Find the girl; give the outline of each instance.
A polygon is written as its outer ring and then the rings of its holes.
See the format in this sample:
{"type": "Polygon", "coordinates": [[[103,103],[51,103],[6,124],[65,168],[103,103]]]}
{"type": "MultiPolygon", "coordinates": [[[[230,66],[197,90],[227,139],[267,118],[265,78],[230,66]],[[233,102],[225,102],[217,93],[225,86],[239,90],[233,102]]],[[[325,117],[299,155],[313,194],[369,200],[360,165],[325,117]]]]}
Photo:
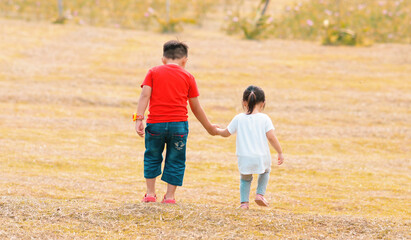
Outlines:
{"type": "Polygon", "coordinates": [[[268,206],[269,204],[264,197],[269,178],[269,174],[271,169],[271,157],[268,142],[274,147],[278,154],[278,165],[282,164],[284,160],[280,144],[274,133],[274,127],[271,120],[266,114],[262,113],[265,105],[265,96],[264,92],[260,87],[254,86],[250,86],[243,92],[243,107],[246,111],[245,113],[237,114],[226,129],[217,128],[218,134],[224,137],[228,137],[232,134],[237,133],[236,146],[236,154],[238,158],[238,165],[241,176],[240,185],[240,193],[241,203],[240,208],[245,209],[249,209],[249,197],[251,182],[253,178],[251,174],[259,174],[257,190],[255,201],[259,206],[268,206]]]}

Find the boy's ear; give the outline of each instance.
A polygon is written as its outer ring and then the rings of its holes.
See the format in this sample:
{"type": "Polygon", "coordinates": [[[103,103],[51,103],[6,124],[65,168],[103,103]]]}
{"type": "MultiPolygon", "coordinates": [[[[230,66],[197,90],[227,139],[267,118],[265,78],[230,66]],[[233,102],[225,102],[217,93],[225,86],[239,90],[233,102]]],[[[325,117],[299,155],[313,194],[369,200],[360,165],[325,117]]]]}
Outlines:
{"type": "Polygon", "coordinates": [[[167,64],[167,61],[165,57],[162,57],[162,62],[163,64],[167,64]]]}
{"type": "Polygon", "coordinates": [[[185,66],[188,60],[188,58],[186,57],[182,59],[182,63],[184,67],[185,66]]]}

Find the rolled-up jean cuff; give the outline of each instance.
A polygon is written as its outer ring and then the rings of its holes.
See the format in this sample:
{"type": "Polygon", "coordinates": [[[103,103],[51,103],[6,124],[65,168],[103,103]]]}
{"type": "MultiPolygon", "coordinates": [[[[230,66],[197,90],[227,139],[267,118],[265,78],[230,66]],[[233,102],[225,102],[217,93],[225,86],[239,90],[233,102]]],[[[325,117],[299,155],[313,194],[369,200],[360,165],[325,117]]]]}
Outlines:
{"type": "Polygon", "coordinates": [[[161,180],[169,184],[176,186],[182,186],[183,184],[183,180],[182,182],[183,177],[179,178],[171,177],[164,174],[163,173],[161,180]]]}
{"type": "Polygon", "coordinates": [[[161,175],[161,172],[160,174],[154,175],[148,175],[144,174],[144,178],[148,179],[152,179],[157,177],[161,175]]]}

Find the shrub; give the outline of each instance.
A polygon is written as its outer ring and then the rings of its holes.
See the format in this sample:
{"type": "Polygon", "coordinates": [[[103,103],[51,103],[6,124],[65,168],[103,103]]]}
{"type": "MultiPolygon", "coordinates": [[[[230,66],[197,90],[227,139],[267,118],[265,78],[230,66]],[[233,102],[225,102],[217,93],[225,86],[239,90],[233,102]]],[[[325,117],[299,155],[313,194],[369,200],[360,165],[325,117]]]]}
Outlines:
{"type": "MultiPolygon", "coordinates": [[[[55,22],[70,22],[80,24],[115,27],[146,29],[153,27],[153,20],[156,25],[158,24],[163,31],[176,31],[181,30],[181,23],[200,23],[203,19],[206,12],[219,2],[208,0],[196,0],[192,1],[180,0],[171,0],[170,16],[169,20],[161,16],[165,16],[165,10],[166,0],[103,0],[63,0],[64,12],[64,17],[55,22]],[[155,9],[158,16],[148,13],[147,9],[155,9]],[[183,16],[178,18],[172,16],[183,16]]],[[[0,16],[12,18],[17,18],[29,20],[39,20],[54,21],[59,17],[57,4],[57,0],[0,0],[0,16]]]]}
{"type": "Polygon", "coordinates": [[[326,28],[322,43],[323,42],[324,45],[351,45],[349,46],[365,45],[362,36],[355,32],[349,29],[343,29],[335,27],[330,27],[326,28]]]}
{"type": "Polygon", "coordinates": [[[286,7],[284,13],[274,24],[271,34],[276,37],[285,38],[312,39],[318,39],[322,36],[324,44],[336,44],[357,45],[368,44],[373,40],[379,42],[396,42],[411,43],[411,1],[400,0],[311,0],[286,7]],[[324,26],[323,22],[328,22],[328,26],[324,26]]]}
{"type": "Polygon", "coordinates": [[[224,28],[229,35],[239,33],[241,32],[246,39],[258,39],[265,38],[271,23],[272,18],[265,14],[265,11],[268,5],[269,1],[262,0],[259,5],[256,9],[250,13],[241,14],[240,8],[237,8],[234,14],[230,10],[227,14],[226,19],[227,24],[224,28]]]}
{"type": "Polygon", "coordinates": [[[153,8],[149,8],[146,14],[144,15],[147,17],[153,18],[159,26],[160,28],[160,32],[165,33],[179,32],[183,30],[182,23],[186,23],[195,24],[197,23],[195,19],[191,18],[174,18],[169,16],[171,15],[167,14],[158,14],[153,8]],[[159,17],[161,16],[166,16],[164,17],[159,17]]]}

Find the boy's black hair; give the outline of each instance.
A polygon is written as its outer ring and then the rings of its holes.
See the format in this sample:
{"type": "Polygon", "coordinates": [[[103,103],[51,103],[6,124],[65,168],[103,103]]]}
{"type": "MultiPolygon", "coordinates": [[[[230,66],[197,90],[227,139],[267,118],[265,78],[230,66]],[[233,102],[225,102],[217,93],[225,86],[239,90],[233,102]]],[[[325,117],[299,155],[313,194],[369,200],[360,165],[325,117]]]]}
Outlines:
{"type": "Polygon", "coordinates": [[[265,95],[263,90],[259,87],[251,85],[252,86],[247,87],[243,94],[243,101],[247,102],[248,107],[247,112],[247,114],[251,114],[253,112],[255,105],[261,102],[265,102],[265,95]]]}
{"type": "Polygon", "coordinates": [[[171,40],[167,42],[166,42],[163,47],[163,57],[170,59],[180,59],[188,56],[188,46],[184,43],[177,40],[171,40]]]}

